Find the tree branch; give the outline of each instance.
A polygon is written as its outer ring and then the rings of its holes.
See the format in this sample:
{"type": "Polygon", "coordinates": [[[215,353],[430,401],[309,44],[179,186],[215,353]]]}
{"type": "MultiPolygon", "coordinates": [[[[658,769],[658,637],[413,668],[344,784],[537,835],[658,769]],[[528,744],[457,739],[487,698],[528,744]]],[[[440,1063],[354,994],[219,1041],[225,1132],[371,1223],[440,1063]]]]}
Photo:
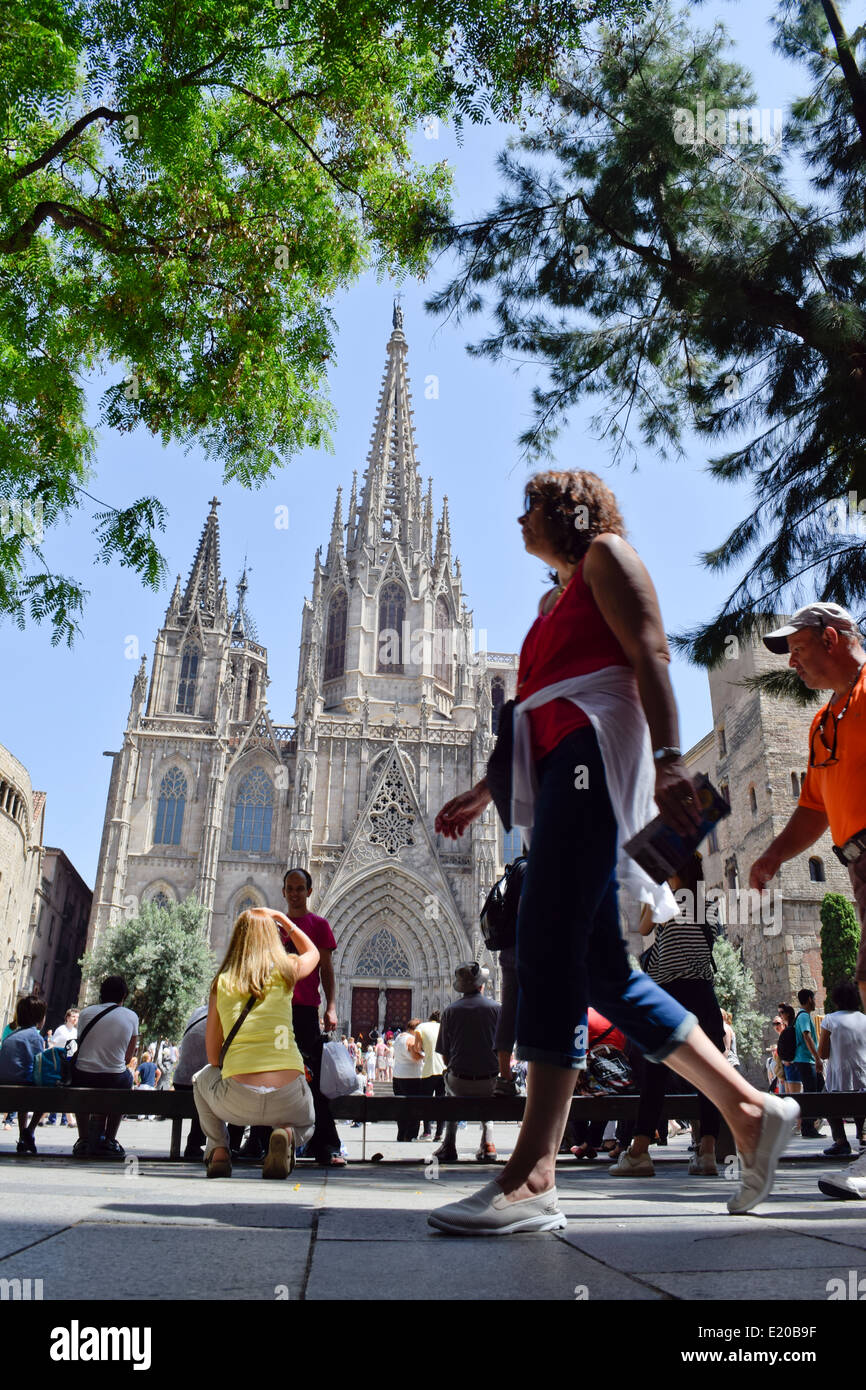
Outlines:
{"type": "Polygon", "coordinates": [[[113,123],[124,118],[126,113],[111,110],[103,105],[87,113],[77,121],[60,137],[39,156],[25,164],[18,167],[8,178],[7,185],[14,183],[45,167],[59,154],[75,141],[86,127],[96,121],[103,119],[113,123]]]}
{"type": "Polygon", "coordinates": [[[866,152],[866,83],[858,68],[850,46],[850,42],[835,4],[830,0],[822,0],[822,6],[833,37],[841,69],[851,95],[854,114],[866,152]]]}

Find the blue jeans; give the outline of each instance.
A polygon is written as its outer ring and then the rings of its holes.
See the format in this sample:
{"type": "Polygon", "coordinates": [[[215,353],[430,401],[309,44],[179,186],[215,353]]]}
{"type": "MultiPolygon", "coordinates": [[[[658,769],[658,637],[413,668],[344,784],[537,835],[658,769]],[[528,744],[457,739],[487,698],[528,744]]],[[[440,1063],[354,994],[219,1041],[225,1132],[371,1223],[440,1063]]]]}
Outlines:
{"type": "Polygon", "coordinates": [[[696,1024],[696,1019],[646,975],[630,968],[619,922],[615,873],[617,829],[606,786],[604,768],[594,731],[588,726],[568,734],[536,767],[539,786],[532,837],[517,923],[517,1057],[576,1070],[585,1066],[587,1009],[590,1004],[624,1032],[652,1062],[661,1062],[682,1043],[696,1024]],[[575,774],[578,766],[587,770],[578,779],[575,774]]]}

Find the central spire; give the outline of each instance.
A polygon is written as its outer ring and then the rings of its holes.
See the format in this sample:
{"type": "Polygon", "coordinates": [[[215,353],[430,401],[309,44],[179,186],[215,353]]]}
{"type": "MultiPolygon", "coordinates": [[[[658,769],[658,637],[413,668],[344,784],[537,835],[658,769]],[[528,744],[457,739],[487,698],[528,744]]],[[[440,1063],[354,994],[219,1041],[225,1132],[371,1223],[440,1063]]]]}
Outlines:
{"type": "Polygon", "coordinates": [[[215,496],[210,502],[210,510],[204,526],[180,608],[183,615],[197,608],[205,616],[212,618],[216,613],[221,590],[219,539],[219,529],[216,509],[220,503],[215,496]]]}
{"type": "Polygon", "coordinates": [[[396,298],[393,313],[393,329],[387,345],[387,358],[358,512],[357,529],[353,532],[354,516],[349,517],[349,547],[355,549],[364,546],[376,548],[384,541],[397,540],[404,552],[421,549],[421,485],[416,458],[407,367],[407,345],[403,330],[403,312],[396,298]]]}

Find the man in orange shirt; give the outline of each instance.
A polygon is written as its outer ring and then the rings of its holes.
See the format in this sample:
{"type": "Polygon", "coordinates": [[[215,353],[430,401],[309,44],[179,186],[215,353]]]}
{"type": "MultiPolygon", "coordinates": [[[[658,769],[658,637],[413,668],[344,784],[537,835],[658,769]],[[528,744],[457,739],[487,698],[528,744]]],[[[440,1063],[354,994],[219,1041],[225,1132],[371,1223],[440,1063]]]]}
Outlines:
{"type": "MultiPolygon", "coordinates": [[[[866,658],[857,623],[848,611],[834,603],[815,603],[799,610],[787,624],[764,637],[764,643],[773,653],[789,655],[789,663],[809,689],[831,689],[830,701],[815,715],[810,729],[808,769],[797,806],[784,829],[751,868],[750,886],[761,891],[784,863],[807,850],[830,827],[836,856],[847,866],[861,922],[861,943],[855,973],[861,997],[866,1008],[866,850],[866,680],[863,669],[866,658]]],[[[818,1184],[829,1196],[866,1198],[866,1152],[838,1178],[818,1184]]]]}

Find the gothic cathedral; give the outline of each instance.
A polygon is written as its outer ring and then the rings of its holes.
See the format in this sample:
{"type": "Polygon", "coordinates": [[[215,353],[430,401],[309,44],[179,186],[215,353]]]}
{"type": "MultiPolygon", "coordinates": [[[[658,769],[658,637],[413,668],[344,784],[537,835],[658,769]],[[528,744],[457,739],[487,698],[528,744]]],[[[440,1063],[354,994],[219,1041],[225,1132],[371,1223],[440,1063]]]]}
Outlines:
{"type": "Polygon", "coordinates": [[[447,497],[435,527],[431,479],[424,494],[416,460],[402,311],[396,307],[369,457],[359,493],[355,474],[345,524],[339,487],[326,556],[316,551],[311,597],[304,601],[294,723],[273,723],[266,700],[268,658],[247,612],[245,575],[232,607],[220,572],[218,502],[213,500],[185,589],[179,577],[155,645],[149,684],[144,659],[135,680],[123,748],[114,755],[89,935],[89,947],[105,926],[137,912],[139,902],[182,900],[191,894],[208,909],[212,948],[222,953],[237,913],[251,905],[282,907],[281,882],[285,867],[306,866],[315,879],[311,909],[330,920],[336,939],[337,1013],[343,1028],[366,1033],[373,1024],[400,1024],[450,1002],[452,969],[460,960],[483,956],[477,918],[485,893],[515,851],[490,808],[457,843],[436,836],[432,825],[440,806],[483,776],[500,705],[515,693],[516,656],[474,650],[472,615],[465,605],[459,560],[452,560],[447,497]]]}

